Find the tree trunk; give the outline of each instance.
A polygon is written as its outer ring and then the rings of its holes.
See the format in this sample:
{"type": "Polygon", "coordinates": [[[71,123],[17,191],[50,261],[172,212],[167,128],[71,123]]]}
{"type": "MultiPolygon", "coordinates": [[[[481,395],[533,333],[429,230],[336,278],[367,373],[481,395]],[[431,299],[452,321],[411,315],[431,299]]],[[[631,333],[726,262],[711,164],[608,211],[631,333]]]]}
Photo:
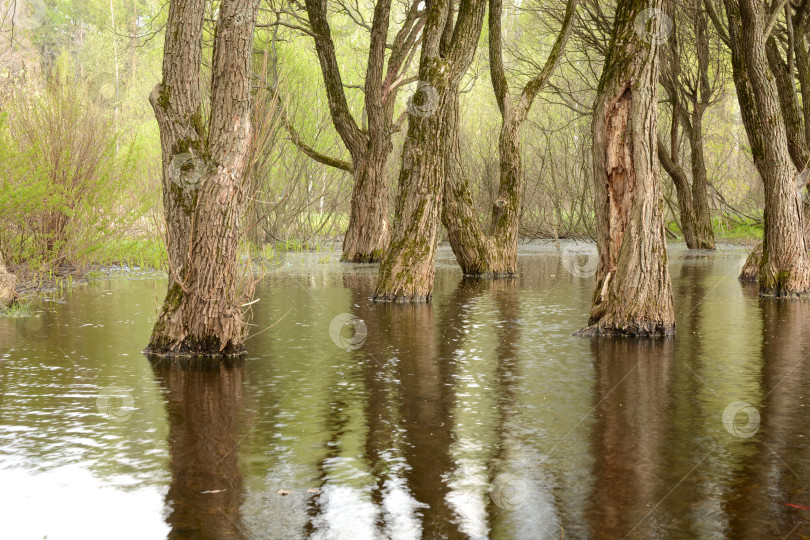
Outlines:
{"type": "Polygon", "coordinates": [[[459,100],[456,98],[446,118],[448,129],[452,134],[446,149],[447,169],[443,192],[442,221],[448,233],[448,241],[464,276],[503,275],[516,272],[516,263],[509,269],[493,238],[487,236],[481,225],[473,199],[468,180],[465,174],[461,156],[459,134],[459,100]]]}
{"type": "Polygon", "coordinates": [[[7,271],[3,258],[2,253],[0,253],[0,308],[2,308],[12,304],[17,299],[16,288],[17,279],[15,275],[7,271]]]}
{"type": "Polygon", "coordinates": [[[352,192],[350,219],[343,243],[342,260],[346,262],[363,263],[379,262],[390,241],[387,175],[387,163],[391,145],[390,138],[381,139],[376,136],[369,141],[368,148],[360,162],[355,167],[354,182],[352,192]]]}
{"type": "Polygon", "coordinates": [[[624,335],[637,336],[668,335],[674,333],[675,322],[663,224],[663,204],[657,165],[657,88],[659,77],[659,47],[656,39],[644,40],[640,32],[635,32],[634,23],[644,9],[661,9],[661,0],[619,0],[613,30],[594,109],[593,132],[593,148],[597,239],[600,261],[588,328],[579,331],[579,335],[624,335]]]}
{"type": "Polygon", "coordinates": [[[784,118],[781,109],[776,83],[767,61],[765,28],[766,24],[763,6],[754,0],[740,0],[738,12],[730,0],[725,0],[732,40],[738,40],[737,54],[741,55],[745,73],[750,82],[751,97],[756,104],[757,114],[746,122],[747,132],[757,132],[762,152],[754,152],[755,163],[765,184],[765,233],[759,278],[761,294],[783,297],[805,294],[810,288],[810,266],[804,234],[804,222],[800,194],[795,182],[796,169],[791,161],[784,118]]]}
{"type": "Polygon", "coordinates": [[[708,202],[708,185],[704,154],[702,120],[704,111],[702,106],[696,105],[692,117],[691,128],[689,132],[689,137],[691,156],[692,180],[692,190],[691,197],[694,210],[694,225],[696,248],[711,250],[715,249],[714,234],[708,202]]]}
{"type": "Polygon", "coordinates": [[[244,176],[251,136],[251,59],[258,0],[224,0],[220,7],[212,63],[211,116],[206,129],[202,119],[202,105],[199,94],[201,46],[204,0],[173,0],[170,6],[164,54],[163,81],[152,91],[151,100],[160,128],[163,157],[163,183],[170,271],[168,292],[146,353],[161,356],[228,356],[244,353],[245,329],[237,289],[238,269],[237,250],[247,188],[244,176]]]}
{"type": "Polygon", "coordinates": [[[435,0],[427,5],[426,23],[423,30],[418,89],[409,108],[409,126],[404,146],[391,244],[383,259],[374,298],[383,301],[428,301],[432,296],[439,225],[442,214],[442,200],[447,172],[447,153],[454,143],[457,133],[455,122],[461,81],[474,57],[486,7],[486,0],[461,0],[458,11],[458,19],[454,26],[452,3],[448,0],[435,0]]]}
{"type": "Polygon", "coordinates": [[[303,144],[294,135],[293,140],[306,154],[322,163],[348,170],[354,174],[349,223],[344,239],[342,261],[361,263],[379,262],[390,241],[389,213],[387,175],[387,160],[392,150],[391,135],[395,130],[392,121],[399,85],[411,61],[411,52],[416,45],[422,14],[417,1],[412,1],[391,46],[387,46],[391,0],[377,0],[374,5],[364,90],[368,130],[360,129],[349,108],[328,21],[327,4],[324,0],[305,0],[306,8],[326,90],[333,125],[351,154],[352,163],[349,168],[339,161],[323,155],[303,144]],[[387,68],[384,72],[387,50],[389,50],[387,68]]]}
{"type": "MultiPolygon", "coordinates": [[[[490,72],[502,118],[501,130],[499,136],[499,187],[498,196],[492,207],[490,234],[486,237],[479,222],[469,186],[463,172],[457,131],[448,154],[449,158],[447,179],[445,187],[443,219],[454,254],[465,275],[476,276],[487,274],[494,276],[511,276],[517,273],[517,252],[519,236],[519,221],[524,189],[520,143],[521,127],[538,92],[543,88],[559,62],[573,26],[578,0],[568,0],[561,28],[547,60],[540,72],[527,82],[516,103],[510,96],[503,63],[501,30],[502,26],[502,0],[489,0],[489,32],[490,72]]],[[[458,102],[451,123],[458,124],[458,102]]]]}
{"type": "Polygon", "coordinates": [[[675,162],[667,150],[664,143],[659,137],[658,144],[658,154],[661,164],[672,180],[675,187],[678,201],[681,229],[688,249],[698,249],[699,244],[697,238],[695,213],[692,201],[692,193],[687,176],[680,164],[675,162]]]}

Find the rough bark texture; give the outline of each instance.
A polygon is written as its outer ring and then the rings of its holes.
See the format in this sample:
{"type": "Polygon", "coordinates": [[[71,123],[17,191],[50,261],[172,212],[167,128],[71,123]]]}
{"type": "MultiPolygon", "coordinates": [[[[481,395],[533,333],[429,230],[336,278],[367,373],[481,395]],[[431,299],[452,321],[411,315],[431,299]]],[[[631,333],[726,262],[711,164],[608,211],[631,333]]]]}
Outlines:
{"type": "Polygon", "coordinates": [[[436,0],[427,4],[426,22],[423,32],[419,71],[420,91],[415,94],[410,112],[408,132],[403,149],[402,162],[391,244],[383,259],[374,298],[385,301],[426,301],[431,298],[435,268],[435,254],[442,211],[442,198],[446,173],[447,148],[455,136],[453,120],[462,78],[474,56],[481,30],[487,0],[461,0],[458,11],[458,19],[454,25],[452,3],[448,0],[436,0]]]}
{"type": "MultiPolygon", "coordinates": [[[[379,261],[390,240],[387,176],[387,162],[392,149],[391,136],[395,129],[393,122],[394,107],[402,73],[408,68],[421,26],[421,16],[417,2],[412,2],[404,20],[391,46],[386,70],[386,39],[388,35],[391,0],[378,0],[375,5],[371,31],[365,83],[365,108],[368,124],[367,130],[360,129],[348,106],[328,21],[326,0],[306,0],[306,8],[326,90],[333,124],[352,157],[351,171],[354,177],[349,224],[344,238],[342,261],[364,263],[379,261]]],[[[300,142],[296,142],[308,155],[325,164],[342,168],[339,161],[321,155],[300,142]]]]}
{"type": "MultiPolygon", "coordinates": [[[[808,125],[807,119],[810,114],[810,60],[808,56],[804,36],[807,23],[807,9],[798,9],[795,16],[786,17],[789,38],[786,51],[787,61],[782,59],[779,46],[773,36],[769,37],[765,47],[769,66],[774,76],[787,137],[790,157],[797,171],[802,172],[810,166],[810,148],[808,148],[808,125]],[[800,106],[794,78],[794,71],[800,84],[802,98],[800,106]],[[793,40],[793,27],[795,23],[799,39],[793,40]]],[[[763,246],[761,242],[749,256],[739,277],[740,281],[756,281],[759,277],[759,268],[762,262],[763,246]]],[[[803,205],[805,243],[810,242],[810,208],[806,201],[803,205]]]]}
{"type": "Polygon", "coordinates": [[[781,108],[777,84],[767,62],[766,13],[762,4],[753,0],[740,0],[739,4],[725,0],[731,41],[735,43],[731,53],[738,57],[733,64],[738,95],[743,110],[747,99],[756,105],[756,116],[744,115],[746,128],[752,143],[755,163],[765,184],[765,234],[759,275],[760,293],[780,297],[806,294],[810,288],[810,266],[804,234],[804,220],[800,194],[795,182],[796,168],[791,161],[785,118],[781,108]],[[738,79],[747,79],[747,86],[741,90],[738,79]],[[745,70],[740,74],[735,73],[739,69],[745,70]]]}
{"type": "MultiPolygon", "coordinates": [[[[472,195],[461,162],[457,130],[448,149],[448,171],[444,194],[443,222],[448,231],[448,239],[458,262],[466,276],[492,275],[496,277],[514,275],[517,270],[517,252],[519,236],[519,223],[524,187],[520,143],[521,128],[537,94],[545,85],[559,62],[572,29],[578,0],[568,0],[561,29],[544,66],[524,87],[517,100],[511,98],[503,64],[501,29],[502,0],[489,0],[489,30],[490,74],[502,117],[499,141],[500,176],[498,196],[493,205],[489,235],[481,227],[472,199],[472,195]]],[[[458,103],[448,123],[458,125],[458,103]]]]}
{"type": "Polygon", "coordinates": [[[655,39],[648,43],[634,30],[635,18],[646,8],[661,9],[661,0],[621,0],[618,5],[608,53],[598,89],[593,122],[593,148],[597,239],[600,261],[588,328],[579,331],[580,335],[618,335],[647,336],[673,334],[675,326],[673,303],[663,224],[663,203],[657,167],[657,86],[659,78],[658,46],[655,39]]]}
{"type": "Polygon", "coordinates": [[[245,172],[251,134],[251,91],[250,76],[253,36],[258,0],[224,0],[220,6],[212,63],[211,117],[206,127],[201,116],[202,105],[199,92],[201,47],[204,0],[173,0],[170,5],[164,53],[163,80],[152,92],[151,100],[160,129],[163,158],[163,184],[170,271],[168,292],[146,353],[170,356],[225,356],[244,353],[245,327],[237,293],[237,258],[238,238],[246,197],[245,172]]]}
{"type": "Polygon", "coordinates": [[[0,252],[0,308],[6,307],[15,301],[16,297],[16,286],[17,280],[16,276],[8,271],[5,266],[2,254],[0,252]]]}

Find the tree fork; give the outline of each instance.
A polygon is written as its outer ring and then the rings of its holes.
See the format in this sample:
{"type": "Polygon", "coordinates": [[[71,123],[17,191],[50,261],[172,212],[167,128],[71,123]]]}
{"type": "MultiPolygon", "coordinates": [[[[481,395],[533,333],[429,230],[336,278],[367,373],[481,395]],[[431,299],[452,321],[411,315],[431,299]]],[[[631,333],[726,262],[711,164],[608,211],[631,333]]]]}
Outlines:
{"type": "Polygon", "coordinates": [[[171,0],[164,50],[163,78],[150,97],[160,129],[163,158],[163,185],[170,270],[168,292],[145,354],[157,356],[232,356],[244,353],[245,326],[238,296],[238,241],[247,193],[245,177],[252,130],[251,121],[252,100],[250,72],[254,29],[259,0],[223,0],[219,11],[212,63],[211,115],[206,127],[201,116],[202,104],[199,91],[204,0],[171,0]]]}

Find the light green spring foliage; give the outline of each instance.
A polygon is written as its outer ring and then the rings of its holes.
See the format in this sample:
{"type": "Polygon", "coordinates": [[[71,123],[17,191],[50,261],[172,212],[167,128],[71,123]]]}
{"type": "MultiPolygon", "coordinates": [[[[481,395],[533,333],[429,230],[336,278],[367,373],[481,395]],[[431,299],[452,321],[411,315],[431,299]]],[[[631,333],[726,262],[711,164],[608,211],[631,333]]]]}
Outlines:
{"type": "MultiPolygon", "coordinates": [[[[14,164],[2,173],[0,248],[12,262],[39,265],[128,263],[159,266],[166,262],[162,242],[161,166],[159,132],[147,95],[161,78],[162,32],[169,6],[165,0],[44,0],[47,11],[36,27],[18,30],[17,57],[26,58],[27,74],[0,78],[0,108],[3,112],[0,158],[14,164]],[[52,122],[68,122],[72,114],[66,111],[55,121],[52,107],[62,101],[62,106],[89,112],[72,116],[77,126],[67,133],[83,133],[89,118],[109,128],[95,155],[101,160],[90,177],[74,174],[71,183],[58,173],[66,160],[80,160],[74,146],[64,155],[43,150],[55,145],[52,122]],[[61,212],[71,223],[60,235],[42,225],[61,212]],[[26,138],[21,137],[23,118],[40,118],[26,138]],[[65,103],[64,87],[69,87],[76,103],[65,103]]],[[[526,186],[521,233],[526,236],[588,235],[593,221],[589,110],[600,69],[600,56],[572,36],[565,57],[546,90],[539,95],[523,130],[523,161],[526,186]],[[563,97],[553,87],[565,90],[563,97]]],[[[281,126],[267,177],[258,179],[257,214],[263,217],[258,243],[309,248],[340,237],[348,221],[352,175],[317,163],[300,153],[281,126]]],[[[282,108],[305,142],[322,153],[348,161],[349,155],[332,125],[322,78],[311,37],[288,27],[267,27],[276,17],[265,9],[260,12],[256,37],[256,72],[264,50],[272,51],[268,80],[256,82],[280,87],[282,108]]],[[[501,120],[489,80],[488,31],[485,21],[475,62],[464,80],[461,113],[462,159],[483,222],[486,226],[498,183],[498,136],[501,120]]],[[[709,179],[726,200],[754,215],[761,206],[761,186],[753,173],[744,131],[731,112],[737,106],[730,80],[723,100],[707,112],[705,141],[709,179]]],[[[565,4],[557,0],[533,0],[519,4],[507,2],[504,11],[505,66],[513,97],[542,66],[560,25],[551,13],[565,4]]],[[[364,126],[363,93],[369,32],[330,2],[330,22],[348,103],[357,122],[364,126]]],[[[389,194],[394,197],[407,120],[393,139],[394,147],[389,163],[389,194]]],[[[417,82],[407,83],[399,93],[395,118],[404,112],[417,82]]],[[[372,21],[373,2],[358,3],[353,19],[372,21]]],[[[394,1],[389,44],[396,33],[404,5],[394,1]]],[[[206,23],[204,59],[210,59],[213,23],[206,23]]],[[[210,2],[205,18],[215,20],[218,2],[210,2]]],[[[669,179],[662,173],[665,193],[674,198],[669,179]]],[[[407,76],[416,76],[418,51],[407,76]]],[[[712,208],[716,216],[726,210],[718,204],[712,208]]],[[[210,85],[204,66],[203,91],[210,85]]],[[[667,115],[667,104],[661,103],[662,119],[667,115]]],[[[279,7],[263,0],[262,8],[279,7]]]]}

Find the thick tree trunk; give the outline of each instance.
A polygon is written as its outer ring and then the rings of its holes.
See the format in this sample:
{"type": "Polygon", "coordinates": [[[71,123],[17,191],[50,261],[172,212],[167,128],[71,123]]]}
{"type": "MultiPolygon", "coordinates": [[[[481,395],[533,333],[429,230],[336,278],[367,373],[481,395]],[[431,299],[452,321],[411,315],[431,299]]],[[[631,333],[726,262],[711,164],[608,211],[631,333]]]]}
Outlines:
{"type": "Polygon", "coordinates": [[[639,336],[668,335],[674,333],[675,322],[663,224],[663,206],[657,163],[657,92],[659,65],[657,40],[644,41],[634,27],[635,20],[644,9],[661,9],[661,0],[620,0],[616,10],[616,19],[594,109],[593,132],[593,149],[597,238],[600,260],[588,328],[579,331],[579,335],[624,335],[639,336]]]}
{"type": "Polygon", "coordinates": [[[0,309],[13,303],[16,299],[16,286],[17,280],[16,276],[8,271],[5,266],[2,254],[0,252],[0,309]]]}
{"type": "Polygon", "coordinates": [[[745,123],[749,134],[754,131],[759,134],[761,153],[755,156],[755,163],[765,184],[765,233],[759,278],[761,294],[783,297],[804,294],[810,290],[810,266],[804,234],[804,221],[800,194],[795,182],[796,169],[791,161],[785,123],[780,105],[777,87],[767,61],[764,7],[754,0],[740,0],[738,13],[734,8],[731,1],[727,0],[726,4],[732,38],[739,40],[738,53],[742,54],[746,73],[750,82],[751,96],[756,104],[758,114],[745,123]]]}
{"type": "Polygon", "coordinates": [[[448,233],[448,241],[465,276],[481,276],[490,274],[495,276],[513,274],[516,270],[516,248],[514,265],[508,266],[502,251],[494,238],[486,235],[482,228],[462,162],[459,137],[459,102],[457,98],[449,110],[446,120],[448,131],[452,132],[445,153],[447,160],[447,170],[443,192],[442,221],[448,233]]]}
{"type": "Polygon", "coordinates": [[[452,3],[448,0],[435,0],[427,5],[426,23],[423,30],[419,75],[419,88],[409,109],[409,127],[404,146],[391,244],[382,261],[374,299],[385,301],[430,301],[433,288],[438,231],[442,214],[442,200],[448,161],[447,152],[457,136],[455,121],[461,80],[473,59],[481,31],[487,0],[461,0],[458,10],[458,19],[454,25],[452,3]]]}
{"type": "Polygon", "coordinates": [[[694,212],[694,226],[696,249],[715,250],[715,242],[710,210],[708,202],[708,185],[704,154],[702,120],[703,116],[702,106],[697,105],[693,113],[689,138],[690,144],[692,176],[691,196],[694,212]]]}
{"type": "Polygon", "coordinates": [[[153,91],[151,98],[160,129],[164,160],[163,183],[167,220],[167,239],[170,258],[169,290],[146,353],[164,356],[226,356],[244,353],[245,329],[237,291],[238,268],[237,255],[239,234],[246,197],[245,173],[251,134],[251,90],[250,77],[253,36],[258,0],[225,0],[221,3],[213,54],[211,112],[208,129],[203,125],[199,92],[202,22],[205,0],[173,0],[170,6],[164,57],[163,80],[153,91]]]}
{"type": "Polygon", "coordinates": [[[339,160],[331,159],[296,141],[297,145],[309,156],[325,164],[349,170],[354,176],[349,224],[344,238],[342,260],[348,262],[366,263],[379,261],[390,240],[387,175],[387,161],[392,149],[391,140],[393,112],[400,82],[408,68],[421,26],[422,12],[417,1],[412,1],[391,46],[387,47],[391,0],[377,0],[374,5],[364,90],[368,129],[364,130],[357,125],[348,105],[328,21],[327,4],[324,0],[305,0],[306,8],[326,90],[333,125],[352,156],[352,167],[346,167],[339,160]],[[386,50],[390,50],[385,72],[386,50]]]}
{"type": "Polygon", "coordinates": [[[354,183],[352,191],[350,220],[343,242],[342,260],[347,262],[362,263],[379,262],[390,241],[387,176],[387,162],[391,147],[390,138],[386,132],[385,136],[377,136],[372,138],[363,156],[355,166],[354,183]]]}
{"type": "Polygon", "coordinates": [[[447,81],[436,77],[429,82],[435,90],[439,100],[435,113],[427,117],[410,119],[407,137],[404,144],[393,232],[390,246],[382,261],[374,300],[407,302],[430,301],[432,293],[435,269],[435,253],[437,246],[442,206],[442,192],[444,185],[446,140],[454,134],[447,129],[447,116],[458,91],[458,85],[450,89],[447,81]]]}

